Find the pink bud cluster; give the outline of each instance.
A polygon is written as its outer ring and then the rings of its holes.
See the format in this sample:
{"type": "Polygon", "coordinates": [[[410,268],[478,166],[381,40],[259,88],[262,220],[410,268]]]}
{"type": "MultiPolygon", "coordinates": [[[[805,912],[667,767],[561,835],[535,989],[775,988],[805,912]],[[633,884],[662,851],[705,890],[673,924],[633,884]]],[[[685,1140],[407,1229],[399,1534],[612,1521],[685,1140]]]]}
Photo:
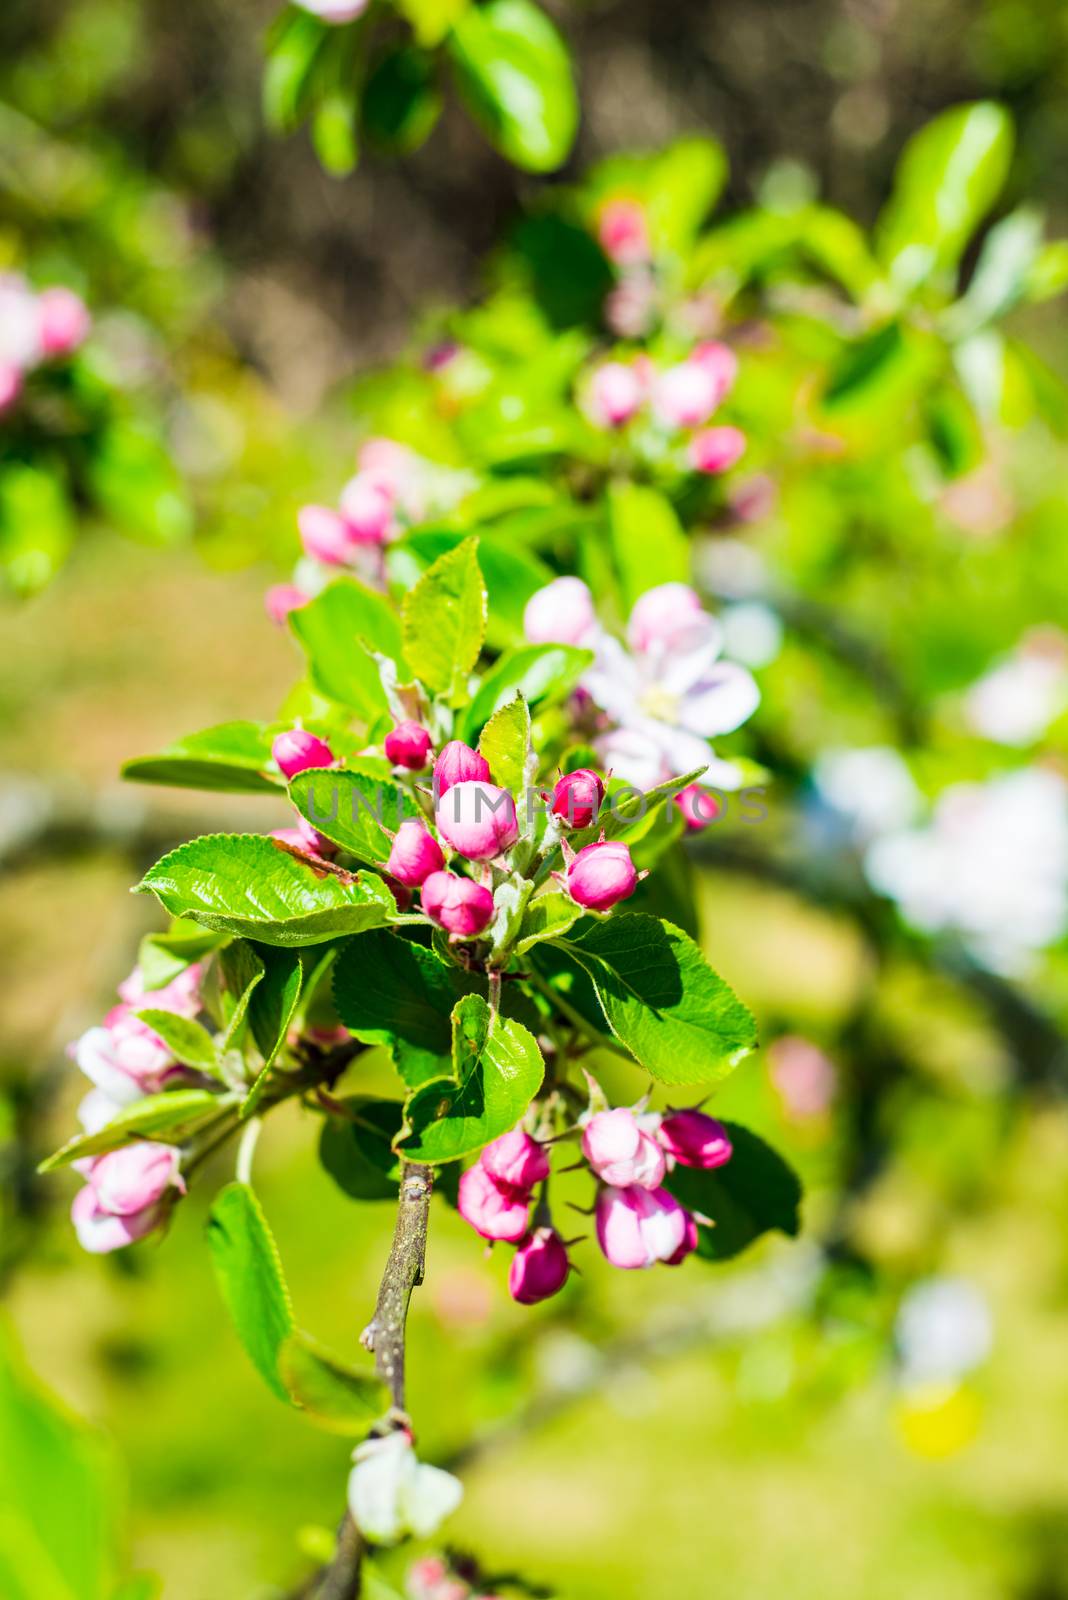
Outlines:
{"type": "Polygon", "coordinates": [[[475,1587],[456,1572],[446,1560],[436,1555],[427,1555],[415,1562],[408,1570],[406,1581],[406,1592],[409,1600],[500,1600],[500,1597],[475,1587]]]}
{"type": "Polygon", "coordinates": [[[663,1186],[666,1176],[675,1163],[710,1170],[728,1162],[733,1151],[725,1129],[716,1120],[696,1110],[678,1111],[665,1116],[619,1108],[590,1115],[583,1130],[582,1151],[600,1184],[595,1207],[597,1238],[608,1262],[624,1270],[646,1269],[658,1263],[677,1265],[698,1247],[697,1219],[663,1186]]]}
{"type": "MultiPolygon", "coordinates": [[[[314,503],[302,506],[297,519],[302,546],[307,557],[327,567],[362,567],[368,559],[403,531],[403,527],[421,519],[426,514],[429,465],[414,452],[393,439],[377,438],[366,441],[359,453],[357,473],[344,485],[336,508],[314,503]]],[[[273,615],[284,610],[288,597],[278,588],[269,592],[268,609],[273,615]]]]}
{"type": "Polygon", "coordinates": [[[549,1156],[544,1146],[517,1127],[482,1149],[476,1163],[461,1175],[457,1205],[463,1218],[483,1237],[491,1241],[513,1243],[518,1246],[509,1271],[509,1291],[518,1304],[534,1304],[557,1293],[565,1284],[570,1268],[566,1245],[552,1226],[537,1221],[530,1227],[529,1212],[534,1187],[549,1177],[549,1156]]]}
{"type": "MultiPolygon", "coordinates": [[[[159,1035],[138,1018],[136,1012],[152,1008],[192,1019],[200,1012],[200,966],[191,965],[164,987],[146,991],[139,967],[119,986],[120,1003],[107,1014],[102,1025],[90,1029],[70,1047],[70,1054],[94,1086],[80,1104],[78,1114],[85,1132],[96,1133],[128,1106],[188,1074],[159,1035]]],[[[163,1201],[169,1190],[185,1193],[178,1169],[178,1152],[165,1146],[142,1141],[76,1165],[88,1181],[75,1199],[72,1215],[80,1242],[89,1250],[106,1251],[121,1247],[151,1231],[163,1216],[163,1201]]]]}
{"type": "Polygon", "coordinates": [[[20,273],[0,273],[0,414],[13,405],[20,395],[27,375],[43,363],[67,357],[74,353],[84,341],[90,329],[90,315],[82,299],[70,289],[57,286],[37,292],[20,273]]]}
{"type": "Polygon", "coordinates": [[[602,431],[620,431],[643,415],[662,433],[684,436],[680,444],[687,469],[707,475],[719,475],[734,466],[746,449],[745,435],[735,426],[710,422],[733,388],[737,373],[737,357],[729,346],[715,339],[698,343],[683,360],[658,368],[648,356],[640,355],[624,360],[612,358],[599,362],[585,375],[579,396],[579,405],[592,425],[602,431]]]}

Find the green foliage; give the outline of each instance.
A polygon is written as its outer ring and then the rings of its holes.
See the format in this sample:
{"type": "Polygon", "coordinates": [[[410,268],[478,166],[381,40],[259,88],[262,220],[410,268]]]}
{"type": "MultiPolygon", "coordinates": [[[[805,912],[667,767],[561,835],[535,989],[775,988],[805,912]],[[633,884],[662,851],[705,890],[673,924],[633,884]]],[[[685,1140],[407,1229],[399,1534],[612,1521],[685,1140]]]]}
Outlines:
{"type": "Polygon", "coordinates": [[[400,628],[394,611],[379,595],[353,579],[344,578],[333,581],[310,602],[290,614],[290,626],[306,654],[312,683],[325,695],[369,718],[387,707],[378,669],[370,652],[379,651],[398,663],[402,661],[400,628]]]}
{"type": "Polygon", "coordinates": [[[358,1040],[368,1044],[382,1044],[389,1050],[400,1075],[411,1089],[446,1074],[451,1060],[451,1014],[458,999],[469,992],[475,981],[457,968],[445,965],[433,951],[384,932],[372,932],[348,944],[337,961],[334,974],[334,998],[340,1018],[358,1040]]]}
{"type": "Polygon", "coordinates": [[[122,1109],[99,1131],[76,1136],[40,1165],[40,1171],[47,1172],[88,1156],[97,1155],[146,1138],[157,1138],[168,1144],[188,1136],[217,1118],[220,1110],[220,1099],[214,1091],[194,1088],[176,1088],[146,1097],[122,1109]]]}
{"type": "Polygon", "coordinates": [[[396,909],[391,894],[378,878],[364,873],[335,875],[276,846],[275,842],[260,835],[206,835],[164,856],[145,876],[137,891],[154,893],[167,911],[209,928],[251,938],[270,945],[301,946],[374,927],[389,921],[396,909]]]}
{"type": "Polygon", "coordinates": [[[471,115],[494,146],[518,167],[537,172],[552,171],[564,162],[574,139],[578,121],[578,106],[567,49],[547,15],[529,0],[486,0],[485,4],[469,6],[459,16],[451,29],[450,48],[459,93],[471,115]]]}
{"type": "Polygon", "coordinates": [[[757,1044],[754,1019],[721,978],[710,968],[693,940],[672,924],[637,913],[620,913],[608,921],[595,923],[571,939],[561,941],[560,947],[585,970],[593,984],[608,1025],[636,1059],[656,1080],[673,1085],[716,1081],[727,1075],[757,1044]]]}
{"type": "Polygon", "coordinates": [[[522,1024],[492,1013],[482,996],[473,993],[458,1001],[452,1013],[452,1075],[432,1080],[414,1091],[404,1106],[404,1129],[396,1145],[408,1159],[433,1163],[453,1161],[474,1153],[513,1127],[519,1120],[542,1083],[544,1064],[536,1041],[522,1024]]]}
{"type": "Polygon", "coordinates": [[[496,784],[515,793],[521,793],[525,786],[531,755],[530,713],[523,697],[518,694],[515,699],[495,711],[482,728],[479,738],[478,750],[488,763],[496,784]]]}
{"type": "Polygon", "coordinates": [[[360,771],[358,760],[345,770],[312,769],[297,776],[290,784],[290,796],[297,808],[320,833],[366,864],[380,866],[390,854],[391,836],[405,819],[419,814],[418,808],[408,793],[392,781],[388,766],[374,773],[370,768],[360,771]]]}
{"type": "Polygon", "coordinates": [[[123,764],[122,775],[129,780],[187,788],[242,793],[278,792],[279,780],[265,771],[271,759],[271,744],[265,725],[251,722],[229,722],[186,736],[158,755],[136,758],[123,764]]]}
{"type": "Polygon", "coordinates": [[[487,609],[486,589],[477,558],[478,540],[470,539],[439,557],[405,598],[402,609],[404,645],[408,661],[417,677],[428,688],[443,695],[453,705],[467,699],[467,679],[478,658],[485,633],[487,609]]]}
{"type": "Polygon", "coordinates": [[[171,1012],[149,1008],[137,1012],[138,1018],[149,1026],[169,1047],[177,1060],[196,1069],[212,1073],[217,1070],[216,1050],[212,1036],[201,1024],[171,1012]]]}

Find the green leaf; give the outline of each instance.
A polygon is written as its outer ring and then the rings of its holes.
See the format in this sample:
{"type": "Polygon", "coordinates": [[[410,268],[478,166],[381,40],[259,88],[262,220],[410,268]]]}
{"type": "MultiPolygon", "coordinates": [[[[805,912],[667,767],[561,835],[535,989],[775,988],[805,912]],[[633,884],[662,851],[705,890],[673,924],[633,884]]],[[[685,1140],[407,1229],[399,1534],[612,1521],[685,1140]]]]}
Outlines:
{"type": "Polygon", "coordinates": [[[159,1139],[163,1142],[180,1142],[225,1109],[225,1103],[218,1094],[210,1090],[197,1088],[178,1088],[149,1096],[120,1111],[105,1127],[95,1132],[78,1135],[41,1163],[38,1169],[42,1174],[51,1171],[83,1157],[102,1154],[135,1140],[159,1139]]]}
{"type": "Polygon", "coordinates": [[[555,892],[547,892],[530,901],[524,913],[514,949],[515,955],[521,955],[534,945],[548,939],[557,939],[569,930],[585,913],[568,895],[555,892]]]}
{"type": "MultiPolygon", "coordinates": [[[[487,644],[503,647],[522,635],[523,611],[531,595],[550,581],[555,574],[519,542],[523,513],[504,517],[490,528],[480,530],[478,557],[487,588],[487,644]]],[[[392,578],[406,587],[416,580],[411,571],[413,566],[423,570],[445,552],[461,543],[464,535],[457,531],[419,529],[387,549],[387,561],[392,578]]],[[[505,487],[511,480],[499,480],[495,487],[505,487]]],[[[466,501],[461,510],[466,513],[466,501]]]]}
{"type": "Polygon", "coordinates": [[[292,7],[280,17],[274,36],[269,43],[263,79],[263,97],[264,117],[268,126],[279,132],[291,132],[298,126],[307,108],[318,58],[331,34],[331,28],[304,10],[292,7]]]}
{"type": "Polygon", "coordinates": [[[709,967],[697,945],[675,925],[640,913],[620,913],[592,924],[573,940],[560,941],[563,949],[587,970],[610,1027],[644,1069],[661,1082],[675,1085],[716,1081],[726,1076],[757,1044],[754,1019],[723,979],[709,967]]]}
{"type": "Polygon", "coordinates": [[[524,791],[531,748],[530,715],[526,703],[520,695],[497,710],[482,729],[477,748],[489,765],[494,783],[518,796],[524,791]]]}
{"type": "Polygon", "coordinates": [[[194,963],[211,954],[226,942],[228,936],[199,928],[196,924],[177,919],[166,933],[146,935],[142,940],[139,949],[138,961],[145,989],[150,992],[166,986],[194,963]]]}
{"type": "Polygon", "coordinates": [[[442,106],[432,59],[425,51],[409,47],[401,47],[384,56],[373,69],[365,85],[362,102],[363,125],[368,138],[382,149],[402,154],[410,153],[423,144],[437,122],[442,106]]]}
{"type": "Polygon", "coordinates": [[[721,193],[728,175],[728,162],[722,146],[715,140],[703,137],[688,137],[676,141],[654,159],[644,203],[650,234],[656,246],[681,254],[690,247],[721,193]]]}
{"type": "Polygon", "coordinates": [[[323,168],[333,176],[342,177],[349,175],[357,167],[359,158],[358,125],[360,110],[360,99],[352,85],[341,85],[333,88],[323,95],[315,107],[311,123],[312,144],[323,168]]]}
{"type": "Polygon", "coordinates": [[[279,1350],[293,1331],[292,1307],[276,1245],[254,1191],[247,1185],[235,1182],[224,1188],[216,1198],[207,1222],[208,1243],[221,1293],[246,1353],[279,1399],[289,1400],[289,1393],[279,1371],[279,1350]]]}
{"type": "Polygon", "coordinates": [[[248,1008],[249,1023],[255,1043],[263,1058],[263,1064],[241,1107],[241,1115],[244,1119],[253,1114],[261,1099],[277,1055],[285,1042],[301,997],[304,978],[304,961],[302,952],[262,945],[256,952],[264,970],[262,980],[252,988],[248,1008]]]}
{"type": "Polygon", "coordinates": [[[239,1048],[244,1038],[245,1025],[252,996],[264,978],[265,966],[255,946],[243,939],[236,939],[221,952],[218,964],[220,983],[220,1000],[226,1027],[219,1042],[219,1051],[221,1058],[233,1048],[239,1048]]]}
{"type": "Polygon", "coordinates": [[[177,1060],[185,1064],[209,1073],[216,1073],[218,1068],[215,1042],[211,1034],[199,1023],[166,1010],[147,1009],[138,1011],[137,1016],[165,1042],[177,1060]]]}
{"type": "Polygon", "coordinates": [[[491,715],[520,694],[532,713],[566,698],[593,660],[592,652],[565,645],[531,645],[521,647],[504,655],[484,674],[478,691],[465,716],[463,737],[469,740],[476,738],[491,715]]]}
{"type": "Polygon", "coordinates": [[[308,659],[310,676],[315,687],[332,699],[357,711],[366,720],[372,720],[388,708],[378,668],[370,652],[377,651],[398,663],[402,679],[408,674],[402,653],[400,626],[390,602],[351,578],[339,578],[328,585],[314,599],[290,613],[290,626],[308,659]]]}
{"type": "Polygon", "coordinates": [[[154,893],[167,911],[212,928],[284,947],[311,944],[385,924],[395,915],[395,902],[381,878],[361,871],[355,878],[316,869],[313,865],[288,853],[266,836],[251,834],[202,836],[166,855],[145,876],[137,891],[154,893]]]}
{"type": "Polygon", "coordinates": [[[1029,207],[1021,207],[997,223],[987,235],[966,293],[947,313],[943,324],[950,339],[965,337],[1005,315],[1028,294],[1032,273],[1042,249],[1043,231],[1041,214],[1029,207]]]}
{"type": "Polygon", "coordinates": [[[114,1454],[105,1438],[75,1419],[30,1373],[5,1326],[0,1324],[0,1548],[0,1592],[6,1600],[106,1600],[118,1581],[119,1536],[118,1513],[124,1499],[114,1454]]]}
{"type": "Polygon", "coordinates": [[[380,865],[388,858],[392,842],[390,830],[395,832],[404,819],[421,815],[420,809],[407,790],[390,776],[370,775],[359,771],[312,769],[297,776],[290,784],[289,795],[295,806],[320,833],[369,865],[380,865]]]}
{"type": "Polygon", "coordinates": [[[58,474],[18,463],[5,466],[0,476],[0,567],[15,593],[23,597],[36,593],[50,582],[67,558],[75,533],[75,522],[62,481],[58,474]]]}
{"type": "Polygon", "coordinates": [[[373,932],[349,943],[334,968],[334,999],[340,1019],[361,1042],[386,1046],[402,1078],[411,1088],[448,1073],[451,1059],[451,1013],[459,997],[471,991],[476,981],[458,968],[446,965],[431,951],[391,933],[373,932]]]}
{"type": "Polygon", "coordinates": [[[628,610],[647,589],[669,582],[689,583],[691,575],[689,545],[678,518],[669,501],[655,489],[635,484],[613,484],[608,495],[610,533],[624,601],[628,610]]]}
{"type": "Polygon", "coordinates": [[[487,1001],[473,993],[457,1002],[452,1015],[453,1077],[428,1083],[410,1095],[405,1107],[405,1132],[397,1145],[407,1159],[436,1163],[456,1160],[473,1153],[516,1125],[540,1086],[544,1075],[544,1062],[536,1040],[522,1024],[492,1013],[487,1001]]]}
{"type": "Polygon", "coordinates": [[[353,1436],[363,1436],[388,1404],[388,1396],[380,1380],[372,1374],[355,1370],[323,1350],[305,1334],[296,1330],[283,1339],[277,1351],[277,1371],[290,1399],[312,1420],[332,1432],[353,1436]]]}
{"type": "Polygon", "coordinates": [[[435,561],[422,578],[404,597],[402,612],[405,651],[416,677],[432,690],[444,694],[454,703],[465,695],[467,677],[477,661],[485,632],[487,609],[486,589],[477,560],[478,538],[470,538],[435,561]]]}
{"type": "Polygon", "coordinates": [[[955,267],[975,229],[996,200],[1007,177],[1014,144],[1011,116],[994,102],[977,102],[952,108],[932,120],[908,142],[896,169],[893,194],[877,223],[878,256],[896,285],[908,295],[955,267]]]}
{"type": "Polygon", "coordinates": [[[178,471],[160,437],[141,421],[113,420],[95,442],[87,469],[90,490],[106,517],[124,532],[151,545],[167,546],[192,535],[194,520],[178,471]]]}
{"type": "Polygon", "coordinates": [[[441,44],[452,25],[468,4],[470,0],[397,0],[397,10],[410,24],[418,43],[428,48],[441,44]]]}
{"type": "Polygon", "coordinates": [[[324,1122],[319,1143],[319,1158],[322,1165],[343,1192],[358,1200],[397,1199],[401,1165],[392,1148],[403,1122],[403,1108],[400,1102],[360,1096],[345,1098],[342,1102],[350,1116],[328,1116],[324,1122]]]}
{"type": "Polygon", "coordinates": [[[279,793],[280,780],[264,771],[271,759],[271,741],[263,724],[252,722],[233,722],[218,725],[185,737],[158,754],[132,759],[122,766],[121,775],[128,780],[203,790],[244,793],[279,793]]]}
{"type": "Polygon", "coordinates": [[[487,4],[469,7],[455,22],[448,42],[461,98],[491,143],[515,165],[541,173],[560,167],[571,149],[578,123],[578,105],[568,50],[548,16],[529,0],[488,0],[487,4]]]}
{"type": "Polygon", "coordinates": [[[734,1148],[730,1161],[712,1172],[678,1166],[665,1179],[665,1185],[684,1206],[710,1219],[713,1226],[698,1223],[698,1254],[708,1259],[723,1260],[735,1256],[767,1231],[778,1230],[793,1238],[800,1232],[801,1185],[796,1175],[781,1156],[750,1130],[729,1121],[724,1124],[734,1148]]]}

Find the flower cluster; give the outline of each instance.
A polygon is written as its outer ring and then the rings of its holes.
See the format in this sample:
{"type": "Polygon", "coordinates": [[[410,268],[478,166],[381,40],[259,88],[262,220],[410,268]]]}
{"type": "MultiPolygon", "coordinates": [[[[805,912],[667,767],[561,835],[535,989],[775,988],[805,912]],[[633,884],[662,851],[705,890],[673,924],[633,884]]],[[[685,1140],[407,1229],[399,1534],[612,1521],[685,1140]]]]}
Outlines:
{"type": "Polygon", "coordinates": [[[83,301],[72,290],[57,286],[38,292],[19,273],[0,274],[0,414],[15,404],[21,392],[26,376],[42,363],[70,355],[82,344],[89,331],[90,317],[83,301]]]}
{"type": "MultiPolygon", "coordinates": [[[[729,761],[715,758],[709,740],[738,729],[755,711],[761,695],[751,674],[737,663],[721,659],[724,631],[690,586],[670,582],[647,591],[635,602],[628,620],[626,645],[599,623],[590,590],[579,578],[567,577],[555,580],[530,598],[524,614],[524,632],[531,643],[566,643],[592,649],[596,658],[581,680],[576,711],[579,722],[585,717],[596,753],[615,775],[644,789],[703,767],[706,781],[724,790],[739,786],[738,771],[729,761]]],[[[696,783],[676,797],[689,828],[701,828],[716,817],[716,800],[696,783]]]]}
{"type": "MultiPolygon", "coordinates": [[[[161,1037],[137,1016],[138,1010],[150,1008],[193,1019],[200,1011],[200,968],[193,964],[165,987],[148,992],[138,967],[119,986],[120,1003],[110,1011],[101,1025],[89,1029],[70,1048],[70,1054],[94,1086],[79,1105],[78,1118],[87,1133],[97,1132],[125,1108],[180,1078],[190,1076],[161,1037]]],[[[164,1220],[168,1204],[186,1191],[179,1169],[180,1152],[172,1147],[143,1140],[74,1164],[87,1181],[72,1203],[72,1218],[81,1245],[92,1252],[109,1252],[142,1238],[164,1220]]]]}
{"type": "Polygon", "coordinates": [[[712,423],[712,418],[732,390],[737,374],[737,359],[730,347],[717,340],[698,342],[683,360],[660,366],[644,353],[626,359],[610,358],[598,362],[581,379],[577,403],[589,422],[599,430],[619,434],[628,429],[627,440],[638,452],[662,459],[666,447],[673,453],[678,469],[713,476],[727,471],[740,460],[746,449],[745,433],[732,424],[712,423]]]}
{"type": "MultiPolygon", "coordinates": [[[[622,1107],[588,1113],[570,1133],[581,1134],[582,1156],[598,1184],[594,1210],[598,1243],[608,1262],[625,1270],[648,1268],[658,1263],[677,1265],[698,1246],[698,1218],[679,1203],[664,1183],[675,1164],[712,1171],[732,1158],[732,1145],[723,1125],[696,1108],[664,1114],[622,1107]]],[[[545,1187],[531,1228],[529,1211],[535,1185],[547,1185],[550,1165],[547,1146],[518,1127],[487,1146],[460,1179],[458,1203],[461,1214],[485,1240],[518,1244],[509,1273],[509,1292],[519,1304],[532,1304],[552,1296],[564,1286],[570,1270],[567,1244],[552,1226],[545,1187]]]]}
{"type": "Polygon", "coordinates": [[[383,549],[411,526],[449,510],[470,485],[468,475],[434,464],[403,444],[388,438],[371,438],[359,450],[356,473],[344,484],[336,508],[314,503],[301,507],[297,521],[304,558],[298,565],[294,583],[275,585],[266,594],[267,614],[278,624],[315,594],[340,569],[351,570],[374,587],[384,588],[383,549]]]}

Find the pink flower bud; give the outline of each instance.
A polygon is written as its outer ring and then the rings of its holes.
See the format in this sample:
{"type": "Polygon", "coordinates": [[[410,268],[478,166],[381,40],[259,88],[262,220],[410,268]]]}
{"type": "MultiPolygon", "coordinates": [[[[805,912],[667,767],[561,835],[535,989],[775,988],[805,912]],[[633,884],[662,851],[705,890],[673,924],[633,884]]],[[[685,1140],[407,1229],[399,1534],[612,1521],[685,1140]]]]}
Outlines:
{"type": "Polygon", "coordinates": [[[335,759],[328,743],[307,731],[295,728],[275,736],[272,745],[272,757],[287,781],[305,770],[329,767],[335,759]]]}
{"type": "Polygon", "coordinates": [[[297,4],[304,10],[319,18],[324,23],[336,26],[350,22],[363,13],[367,6],[369,0],[296,0],[297,4]]]}
{"type": "Polygon", "coordinates": [[[688,1109],[663,1117],[657,1136],[662,1147],[681,1165],[709,1170],[722,1166],[732,1157],[732,1146],[726,1130],[719,1121],[697,1110],[688,1109]]]}
{"type": "Polygon", "coordinates": [[[536,1184],[548,1179],[550,1168],[549,1157],[545,1146],[530,1136],[522,1128],[516,1128],[496,1139],[481,1151],[479,1161],[495,1180],[519,1190],[529,1191],[536,1184]]]}
{"type": "Polygon", "coordinates": [[[618,265],[637,264],[649,259],[650,243],[644,210],[640,203],[631,199],[618,199],[607,202],[600,211],[597,228],[598,238],[602,248],[609,259],[618,265]]]}
{"type": "Polygon", "coordinates": [[[187,967],[166,985],[150,990],[145,989],[141,967],[137,966],[118,986],[118,994],[125,1005],[135,1009],[153,1009],[170,1011],[188,1018],[195,1018],[201,1009],[200,985],[203,975],[203,967],[197,962],[187,967]]]}
{"type": "Polygon", "coordinates": [[[310,596],[293,584],[278,584],[269,588],[264,596],[265,608],[269,619],[278,626],[284,625],[290,613],[307,603],[310,596]]]}
{"type": "Polygon", "coordinates": [[[464,781],[452,785],[447,794],[439,800],[436,816],[438,830],[451,847],[470,860],[491,860],[509,849],[518,838],[518,824],[514,800],[507,791],[481,781],[464,781]]]}
{"type": "Polygon", "coordinates": [[[511,1263],[508,1281],[509,1292],[517,1303],[525,1305],[535,1304],[556,1294],[565,1285],[570,1268],[566,1247],[553,1227],[543,1226],[534,1229],[521,1243],[511,1263]]]}
{"type": "Polygon", "coordinates": [[[667,1258],[664,1264],[670,1266],[677,1266],[698,1248],[699,1234],[697,1222],[691,1213],[684,1209],[684,1238],[677,1251],[671,1256],[667,1258]]]}
{"type": "Polygon", "coordinates": [[[640,1187],[620,1188],[610,1186],[600,1189],[596,1204],[596,1229],[601,1250],[611,1264],[624,1270],[646,1269],[658,1262],[670,1262],[686,1243],[689,1235],[686,1211],[666,1189],[648,1190],[640,1187]]]}
{"type": "Polygon", "coordinates": [[[353,555],[353,541],[347,523],[338,513],[325,506],[310,504],[300,508],[297,515],[299,533],[303,547],[308,556],[325,564],[345,565],[353,555]]]}
{"type": "Polygon", "coordinates": [[[692,465],[697,471],[710,475],[723,473],[736,464],[746,450],[746,439],[741,430],[733,426],[723,425],[705,429],[694,436],[689,445],[689,458],[692,465]]]}
{"type": "Polygon", "coordinates": [[[529,642],[582,645],[597,626],[592,595],[587,585],[577,577],[567,576],[556,579],[532,595],[525,608],[523,618],[524,633],[529,642]]]}
{"type": "Polygon", "coordinates": [[[177,1148],[146,1141],[121,1147],[101,1156],[93,1162],[88,1181],[95,1193],[98,1206],[113,1216],[131,1216],[155,1205],[172,1185],[184,1194],[185,1184],[179,1173],[180,1152],[177,1148]]]}
{"type": "Polygon", "coordinates": [[[581,408],[591,423],[599,429],[614,429],[622,427],[637,413],[644,399],[644,389],[639,375],[631,365],[615,361],[608,361],[595,368],[588,376],[581,398],[581,408]]]}
{"type": "Polygon", "coordinates": [[[461,1215],[483,1238],[516,1243],[526,1235],[528,1226],[529,1193],[497,1182],[479,1161],[461,1175],[458,1188],[458,1208],[461,1215]]]}
{"type": "Polygon", "coordinates": [[[666,369],[657,376],[652,385],[651,397],[654,414],[664,426],[680,429],[692,429],[706,422],[717,406],[719,399],[717,379],[711,371],[699,361],[689,359],[666,369]]]}
{"type": "Polygon", "coordinates": [[[401,766],[414,771],[422,770],[427,764],[431,748],[431,739],[429,733],[418,722],[407,720],[396,725],[385,738],[385,752],[388,760],[396,766],[401,766]]]}
{"type": "Polygon", "coordinates": [[[394,517],[393,497],[380,480],[366,473],[358,473],[345,486],[340,497],[340,510],[352,542],[362,545],[380,545],[386,540],[392,528],[394,517]]]}
{"type": "Polygon", "coordinates": [[[20,369],[12,363],[6,362],[0,362],[0,414],[13,406],[22,390],[23,379],[20,369]]]}
{"type": "Polygon", "coordinates": [[[432,873],[440,873],[444,867],[444,856],[438,843],[419,819],[410,818],[402,822],[396,833],[386,866],[389,873],[401,884],[409,888],[421,886],[432,873]]]}
{"type": "Polygon", "coordinates": [[[94,1188],[88,1182],[76,1195],[71,1208],[71,1216],[79,1242],[84,1249],[93,1253],[107,1253],[124,1247],[144,1237],[154,1229],[161,1219],[161,1208],[154,1206],[128,1216],[114,1215],[100,1207],[94,1188]]]}
{"type": "Polygon", "coordinates": [[[652,588],[639,597],[632,609],[628,624],[628,639],[633,649],[645,653],[658,649],[667,650],[682,644],[707,617],[698,594],[689,586],[679,582],[670,582],[652,588]]]}
{"type": "Polygon", "coordinates": [[[659,1188],[665,1177],[667,1168],[664,1152],[653,1137],[641,1127],[635,1114],[625,1107],[592,1115],[584,1130],[582,1144],[583,1154],[598,1177],[607,1184],[620,1188],[636,1185],[650,1190],[659,1188]]]}
{"type": "Polygon", "coordinates": [[[720,815],[721,808],[718,799],[710,792],[696,782],[687,786],[673,797],[675,804],[681,812],[688,830],[698,831],[709,825],[720,815]]]}
{"type": "Polygon", "coordinates": [[[596,820],[605,792],[604,783],[598,774],[591,769],[580,768],[559,778],[553,792],[552,812],[571,826],[584,829],[596,820]]]}
{"type": "Polygon", "coordinates": [[[489,890],[469,879],[448,871],[438,871],[431,874],[422,885],[421,898],[423,908],[427,915],[454,936],[463,938],[474,937],[487,926],[494,914],[493,896],[489,890]]]}
{"type": "Polygon", "coordinates": [[[700,343],[693,351],[690,358],[709,374],[715,383],[717,405],[725,398],[733,387],[737,376],[738,360],[733,350],[722,342],[711,340],[700,343]]]}
{"type": "Polygon", "coordinates": [[[567,869],[566,882],[571,896],[578,904],[589,909],[603,911],[632,894],[638,883],[638,875],[627,847],[623,842],[590,843],[579,851],[567,869]]]}
{"type": "Polygon", "coordinates": [[[433,771],[433,782],[436,796],[440,799],[453,785],[465,781],[489,782],[491,778],[489,765],[481,755],[460,740],[453,740],[444,745],[435,763],[433,771]]]}
{"type": "Polygon", "coordinates": [[[44,290],[38,297],[39,335],[42,351],[45,357],[68,356],[83,343],[88,334],[91,323],[90,314],[80,296],[65,287],[55,287],[44,290]]]}

